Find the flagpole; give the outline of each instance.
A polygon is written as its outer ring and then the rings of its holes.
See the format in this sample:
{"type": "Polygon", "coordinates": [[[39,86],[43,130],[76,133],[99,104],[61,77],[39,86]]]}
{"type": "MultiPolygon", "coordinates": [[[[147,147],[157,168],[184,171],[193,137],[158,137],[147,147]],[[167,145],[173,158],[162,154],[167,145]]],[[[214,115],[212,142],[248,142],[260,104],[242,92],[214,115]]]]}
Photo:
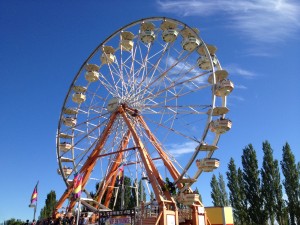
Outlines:
{"type": "Polygon", "coordinates": [[[31,202],[29,206],[29,207],[33,207],[34,208],[33,219],[35,222],[36,211],[37,205],[38,191],[38,187],[39,181],[38,181],[35,187],[31,197],[31,202]],[[35,201],[35,205],[34,203],[35,201]]]}
{"type": "MultiPolygon", "coordinates": [[[[38,201],[38,197],[37,195],[36,202],[34,209],[34,215],[33,219],[35,222],[36,214],[36,210],[38,201]]],[[[37,187],[37,191],[38,189],[39,179],[36,186],[37,187]]],[[[38,191],[37,192],[38,194],[38,191]]]]}
{"type": "Polygon", "coordinates": [[[80,224],[79,223],[80,207],[80,203],[81,203],[80,197],[78,201],[78,205],[77,208],[78,206],[77,211],[77,216],[76,225],[80,224]]]}
{"type": "Polygon", "coordinates": [[[34,208],[34,212],[33,221],[35,221],[36,211],[37,205],[37,201],[34,208]]]}

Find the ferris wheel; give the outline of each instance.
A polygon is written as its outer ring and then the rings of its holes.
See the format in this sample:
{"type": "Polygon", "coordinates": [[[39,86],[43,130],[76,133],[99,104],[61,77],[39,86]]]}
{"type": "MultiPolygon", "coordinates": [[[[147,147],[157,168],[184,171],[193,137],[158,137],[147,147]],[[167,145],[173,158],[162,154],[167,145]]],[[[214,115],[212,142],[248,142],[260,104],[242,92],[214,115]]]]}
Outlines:
{"type": "MultiPolygon", "coordinates": [[[[58,202],[57,208],[61,207],[64,201],[70,197],[72,191],[74,174],[82,173],[82,185],[86,198],[92,198],[104,207],[109,208],[109,201],[115,193],[116,185],[121,173],[123,177],[129,177],[132,183],[131,187],[138,191],[137,181],[144,183],[146,192],[152,192],[161,204],[174,203],[175,197],[165,187],[167,178],[177,189],[177,197],[184,205],[195,204],[195,199],[187,201],[185,194],[202,173],[211,171],[219,166],[219,160],[211,156],[218,149],[217,145],[221,135],[231,128],[231,121],[224,116],[228,111],[226,99],[235,86],[227,77],[228,73],[222,67],[216,55],[217,48],[204,42],[200,36],[199,31],[178,20],[162,17],[153,17],[136,21],[119,29],[102,42],[91,54],[82,65],[71,84],[62,107],[57,132],[57,146],[58,172],[62,177],[66,185],[66,191],[58,202]]],[[[93,203],[84,204],[96,207],[93,203]]],[[[71,208],[76,203],[71,201],[71,208]]]]}

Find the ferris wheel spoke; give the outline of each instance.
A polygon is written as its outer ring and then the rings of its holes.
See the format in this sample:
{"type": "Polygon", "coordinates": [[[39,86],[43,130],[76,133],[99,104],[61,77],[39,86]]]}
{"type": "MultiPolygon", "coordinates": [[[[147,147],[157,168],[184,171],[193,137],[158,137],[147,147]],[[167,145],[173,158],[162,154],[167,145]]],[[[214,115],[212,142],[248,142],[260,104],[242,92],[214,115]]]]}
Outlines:
{"type": "MultiPolygon", "coordinates": [[[[146,100],[158,98],[161,94],[165,94],[165,92],[180,85],[182,85],[192,81],[203,75],[204,74],[200,74],[200,75],[193,77],[190,78],[184,81],[183,81],[176,83],[172,83],[168,86],[156,93],[155,93],[148,91],[149,94],[145,96],[144,97],[137,100],[138,101],[144,101],[146,100]]],[[[200,90],[211,86],[211,84],[206,84],[208,85],[200,86],[196,90],[200,90]]],[[[184,93],[183,95],[187,95],[189,93],[191,93],[195,91],[195,90],[191,90],[184,93]]],[[[182,95],[179,95],[175,97],[177,98],[182,95]]]]}
{"type": "Polygon", "coordinates": [[[195,138],[189,136],[183,133],[178,131],[173,128],[167,127],[169,126],[164,125],[164,123],[160,123],[154,120],[152,120],[147,117],[144,118],[151,123],[152,123],[159,126],[176,134],[187,139],[195,142],[200,143],[200,141],[195,138]]]}
{"type": "Polygon", "coordinates": [[[158,104],[156,105],[145,105],[145,107],[142,113],[145,114],[163,114],[161,113],[168,114],[185,114],[202,115],[207,114],[207,108],[209,108],[212,106],[208,105],[196,105],[192,106],[188,105],[164,105],[158,104]],[[206,109],[206,111],[202,111],[205,109],[206,109]]]}
{"type": "Polygon", "coordinates": [[[99,79],[100,82],[107,91],[109,93],[113,96],[118,96],[118,92],[117,87],[112,85],[102,73],[99,73],[100,76],[99,79]]]}
{"type": "MultiPolygon", "coordinates": [[[[151,82],[148,83],[144,86],[143,86],[141,91],[139,91],[135,92],[137,93],[135,94],[140,96],[140,94],[142,92],[148,91],[146,90],[149,89],[150,86],[155,86],[153,87],[157,86],[154,84],[163,78],[163,77],[167,76],[168,72],[176,66],[183,60],[187,58],[191,53],[188,53],[187,55],[180,60],[179,60],[176,62],[166,70],[159,75],[156,79],[151,82]]],[[[141,84],[143,84],[142,81],[141,84]]],[[[141,95],[142,97],[143,95],[143,94],[141,95]]]]}

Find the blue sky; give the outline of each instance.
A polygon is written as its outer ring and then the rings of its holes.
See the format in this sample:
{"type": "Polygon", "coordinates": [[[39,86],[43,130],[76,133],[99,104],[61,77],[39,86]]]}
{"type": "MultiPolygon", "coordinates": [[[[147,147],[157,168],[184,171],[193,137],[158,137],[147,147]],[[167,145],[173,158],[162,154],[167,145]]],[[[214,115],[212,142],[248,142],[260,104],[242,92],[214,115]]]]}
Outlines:
{"type": "MultiPolygon", "coordinates": [[[[135,20],[152,16],[163,16],[177,19],[193,27],[198,27],[205,42],[218,46],[217,55],[222,65],[230,74],[230,79],[235,83],[235,89],[228,98],[229,118],[234,122],[231,131],[223,135],[219,143],[219,150],[213,155],[221,160],[221,167],[214,172],[225,174],[230,157],[234,158],[239,166],[243,148],[251,142],[257,151],[260,164],[262,157],[261,148],[263,140],[268,140],[273,148],[275,158],[281,161],[282,147],[288,141],[298,162],[300,158],[298,128],[300,124],[297,114],[300,110],[299,102],[300,92],[299,86],[300,20],[300,5],[298,1],[282,0],[247,1],[243,0],[233,1],[221,0],[209,1],[120,1],[44,1],[0,1],[0,60],[1,72],[0,79],[2,86],[0,90],[2,106],[0,121],[1,153],[0,161],[2,176],[0,190],[1,195],[0,222],[9,218],[32,219],[33,211],[28,205],[35,184],[39,179],[39,190],[38,215],[50,190],[55,190],[58,198],[63,192],[65,188],[63,181],[56,173],[57,168],[55,138],[58,121],[64,98],[75,75],[81,65],[98,44],[114,31],[135,20]]],[[[209,183],[213,173],[207,173],[200,177],[197,185],[206,206],[211,204],[209,183]]]]}

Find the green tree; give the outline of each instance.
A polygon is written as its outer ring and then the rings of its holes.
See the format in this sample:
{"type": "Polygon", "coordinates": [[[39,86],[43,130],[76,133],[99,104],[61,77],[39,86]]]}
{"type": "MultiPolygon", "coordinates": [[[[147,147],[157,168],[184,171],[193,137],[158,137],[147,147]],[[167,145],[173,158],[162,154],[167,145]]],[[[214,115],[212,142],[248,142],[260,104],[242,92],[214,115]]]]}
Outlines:
{"type": "Polygon", "coordinates": [[[212,189],[211,196],[212,197],[214,206],[228,206],[229,204],[228,195],[226,191],[225,183],[222,175],[219,173],[218,181],[215,175],[212,176],[212,179],[210,184],[212,189]]]}
{"type": "Polygon", "coordinates": [[[51,190],[49,194],[47,194],[47,197],[45,201],[45,205],[41,210],[39,218],[42,219],[49,218],[47,217],[52,217],[53,212],[56,204],[57,203],[56,199],[56,195],[55,191],[51,190]]]}
{"type": "Polygon", "coordinates": [[[109,207],[112,209],[117,210],[128,209],[130,205],[131,199],[131,179],[125,175],[122,185],[118,185],[116,181],[116,183],[113,196],[112,197],[110,201],[109,207]],[[123,202],[122,198],[124,198],[124,203],[123,202]],[[122,203],[125,205],[122,206],[122,203]]]}
{"type": "Polygon", "coordinates": [[[221,199],[221,192],[218,181],[215,175],[213,173],[212,179],[210,183],[212,189],[211,194],[212,199],[213,201],[213,205],[216,206],[222,206],[221,199]]]}
{"type": "Polygon", "coordinates": [[[299,172],[296,165],[295,160],[294,154],[292,152],[288,143],[287,142],[283,148],[283,155],[281,163],[282,171],[282,172],[284,176],[283,186],[284,184],[286,194],[288,199],[287,206],[289,214],[290,224],[293,225],[300,224],[300,217],[299,213],[300,209],[299,210],[300,205],[299,198],[299,172]]]}
{"type": "Polygon", "coordinates": [[[274,181],[275,173],[275,168],[273,156],[273,151],[268,141],[264,141],[266,142],[263,142],[263,154],[264,152],[263,160],[263,164],[261,170],[261,176],[262,180],[261,189],[262,198],[264,202],[264,209],[267,216],[270,221],[271,225],[274,225],[275,219],[275,208],[276,204],[275,193],[274,181]]]}
{"type": "Polygon", "coordinates": [[[5,223],[3,224],[8,225],[21,225],[25,222],[18,219],[17,221],[15,218],[12,218],[3,222],[5,223]]]}
{"type": "Polygon", "coordinates": [[[238,185],[240,189],[239,193],[241,202],[240,209],[240,214],[242,225],[249,225],[251,220],[248,212],[249,208],[249,203],[246,194],[245,184],[244,181],[243,172],[241,168],[238,168],[237,173],[237,175],[238,185]]]}
{"type": "Polygon", "coordinates": [[[260,181],[259,174],[258,164],[256,154],[256,152],[251,144],[250,144],[243,149],[242,161],[243,169],[243,177],[245,188],[245,193],[247,200],[249,204],[249,209],[248,211],[250,219],[250,224],[262,224],[260,225],[266,224],[266,216],[263,210],[263,201],[261,197],[260,181]]]}
{"type": "Polygon", "coordinates": [[[155,199],[154,193],[151,191],[150,196],[150,200],[151,202],[154,198],[155,199]]]}
{"type": "Polygon", "coordinates": [[[218,182],[221,195],[220,197],[221,205],[222,206],[229,206],[228,194],[227,193],[225,184],[224,180],[223,175],[219,173],[219,175],[218,182]]]}
{"type": "Polygon", "coordinates": [[[274,160],[274,163],[275,171],[273,179],[274,179],[274,186],[275,194],[274,192],[275,204],[275,213],[277,222],[281,225],[287,225],[288,223],[288,214],[286,206],[285,201],[283,198],[282,186],[281,182],[279,166],[278,160],[274,160]]]}
{"type": "Polygon", "coordinates": [[[227,185],[229,189],[229,199],[230,203],[233,208],[233,212],[234,216],[235,224],[241,224],[239,225],[247,224],[247,204],[244,192],[243,182],[242,171],[236,169],[236,166],[233,158],[231,158],[229,164],[228,164],[227,179],[228,180],[227,185]]]}

